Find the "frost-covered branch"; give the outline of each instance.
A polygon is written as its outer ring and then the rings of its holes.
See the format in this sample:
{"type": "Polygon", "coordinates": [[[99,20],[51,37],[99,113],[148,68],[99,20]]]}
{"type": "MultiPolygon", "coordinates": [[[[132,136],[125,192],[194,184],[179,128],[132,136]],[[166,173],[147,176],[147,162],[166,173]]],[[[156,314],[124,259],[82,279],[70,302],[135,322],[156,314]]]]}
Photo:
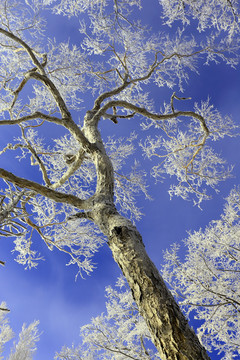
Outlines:
{"type": "Polygon", "coordinates": [[[57,191],[39,184],[33,181],[28,180],[17,176],[3,169],[0,169],[0,177],[22,188],[26,188],[31,190],[37,193],[47,197],[57,202],[67,203],[72,205],[81,209],[88,207],[91,202],[91,199],[87,200],[82,200],[75,196],[74,195],[61,193],[57,191]]]}
{"type": "Polygon", "coordinates": [[[55,123],[61,125],[62,123],[61,119],[60,119],[56,117],[47,115],[40,112],[36,112],[29,115],[28,115],[21,117],[17,119],[11,120],[12,119],[6,120],[2,120],[0,121],[0,125],[14,125],[21,124],[21,123],[37,119],[40,119],[55,123]]]}
{"type": "Polygon", "coordinates": [[[182,262],[178,255],[178,247],[174,246],[170,251],[166,251],[165,256],[166,261],[163,270],[164,278],[168,281],[172,288],[175,295],[179,300],[181,305],[188,315],[193,312],[195,319],[203,321],[198,330],[198,334],[202,342],[209,350],[214,348],[219,350],[223,355],[223,359],[238,358],[240,353],[239,332],[240,320],[239,283],[240,261],[239,232],[239,201],[240,197],[239,192],[239,188],[235,188],[231,192],[227,199],[223,214],[220,220],[212,221],[206,229],[197,231],[190,234],[184,242],[187,247],[187,254],[182,262]]]}
{"type": "Polygon", "coordinates": [[[150,112],[145,108],[144,107],[140,107],[126,101],[122,100],[113,100],[108,102],[103,106],[102,107],[97,114],[99,116],[103,116],[103,118],[105,113],[109,108],[116,107],[122,107],[125,109],[131,110],[135,113],[142,115],[147,118],[154,120],[159,120],[161,121],[174,119],[181,116],[189,117],[193,117],[200,121],[206,133],[208,133],[208,129],[206,125],[205,121],[203,117],[197,113],[193,111],[175,111],[169,114],[158,114],[150,112]]]}
{"type": "MultiPolygon", "coordinates": [[[[9,38],[15,42],[16,42],[21,45],[23,49],[27,52],[33,63],[36,67],[40,73],[44,75],[45,73],[43,65],[39,62],[32,49],[27,43],[17,36],[12,33],[12,32],[5,30],[2,28],[0,28],[0,34],[2,34],[8,38],[9,38]]],[[[45,56],[46,58],[46,53],[45,56]]],[[[17,92],[19,92],[18,90],[17,92]]]]}
{"type": "MultiPolygon", "coordinates": [[[[11,351],[10,355],[5,359],[10,360],[32,360],[35,352],[36,352],[36,342],[39,341],[39,333],[37,328],[39,324],[39,321],[35,321],[28,326],[28,327],[24,324],[20,333],[19,334],[19,338],[18,342],[14,342],[14,343],[11,347],[11,351]]],[[[0,356],[3,353],[5,344],[14,338],[14,334],[9,324],[9,322],[6,316],[2,310],[2,307],[6,307],[6,303],[2,303],[0,310],[0,356]]]]}
{"type": "MultiPolygon", "coordinates": [[[[0,200],[0,234],[5,237],[20,236],[26,231],[26,225],[23,220],[23,209],[19,202],[28,194],[25,190],[20,191],[17,189],[12,187],[10,184],[6,183],[5,189],[1,189],[0,200]]],[[[0,263],[4,266],[4,261],[0,263]]]]}
{"type": "MultiPolygon", "coordinates": [[[[34,251],[33,235],[37,232],[51,251],[56,248],[66,253],[70,258],[69,263],[88,273],[93,269],[92,256],[105,241],[106,237],[114,258],[122,270],[130,286],[137,305],[147,324],[161,356],[173,360],[186,357],[207,360],[208,356],[191,330],[157,270],[147,255],[141,236],[133,223],[129,219],[140,219],[141,213],[135,199],[139,192],[148,198],[146,179],[148,174],[138,166],[140,162],[134,159],[137,147],[137,136],[127,134],[128,139],[115,139],[111,131],[107,141],[99,124],[105,117],[116,123],[120,120],[138,118],[143,129],[150,132],[138,141],[146,158],[154,159],[152,174],[157,181],[164,173],[175,179],[170,189],[170,195],[176,195],[186,199],[193,196],[198,204],[204,199],[208,198],[207,187],[214,188],[231,173],[211,144],[216,140],[235,135],[236,127],[228,117],[224,118],[207,102],[178,111],[174,102],[183,98],[173,95],[163,111],[156,111],[153,86],[183,91],[190,72],[197,72],[200,62],[222,61],[232,66],[237,65],[239,46],[238,41],[230,42],[228,36],[210,36],[199,40],[184,34],[184,29],[177,30],[175,34],[149,32],[149,28],[136,19],[141,8],[141,0],[91,0],[87,1],[53,0],[16,1],[6,0],[0,7],[0,93],[0,125],[11,126],[12,141],[7,138],[0,153],[1,157],[13,157],[6,163],[9,169],[0,169],[0,178],[26,191],[20,206],[21,223],[26,225],[23,233],[16,237],[14,244],[18,262],[27,267],[36,266],[36,261],[42,257],[34,251]],[[80,47],[76,46],[73,39],[63,42],[44,39],[38,15],[40,8],[71,17],[84,12],[84,20],[80,24],[80,47]],[[25,164],[24,178],[17,176],[16,158],[25,164]],[[40,181],[35,168],[41,170],[40,181]]],[[[122,355],[127,350],[130,356],[135,357],[134,349],[122,343],[121,348],[115,348],[122,355]]],[[[139,345],[144,359],[148,354],[140,336],[139,345]]],[[[104,327],[101,333],[106,335],[108,330],[104,327]]],[[[106,343],[106,349],[112,348],[110,343],[106,343]]],[[[19,192],[13,192],[14,200],[19,192]]],[[[106,325],[104,318],[101,325],[106,325]]]]}
{"type": "Polygon", "coordinates": [[[196,19],[198,22],[198,29],[200,32],[205,31],[210,28],[211,30],[214,29],[218,32],[223,32],[228,33],[230,40],[239,34],[239,22],[240,10],[238,1],[226,0],[221,1],[211,0],[207,2],[201,0],[197,1],[183,0],[178,1],[178,0],[171,1],[165,0],[159,0],[159,2],[163,8],[163,15],[166,20],[167,24],[171,25],[175,20],[181,20],[184,25],[191,23],[192,19],[196,19]]]}
{"type": "Polygon", "coordinates": [[[55,359],[60,360],[73,357],[77,359],[90,359],[90,357],[115,359],[116,355],[124,359],[156,360],[160,358],[154,347],[150,342],[150,336],[146,324],[140,314],[134,301],[130,290],[127,286],[125,279],[122,277],[118,279],[115,289],[110,286],[106,288],[106,313],[98,316],[92,319],[90,324],[83,326],[80,333],[81,339],[81,345],[69,347],[64,346],[59,353],[56,354],[55,359]]]}

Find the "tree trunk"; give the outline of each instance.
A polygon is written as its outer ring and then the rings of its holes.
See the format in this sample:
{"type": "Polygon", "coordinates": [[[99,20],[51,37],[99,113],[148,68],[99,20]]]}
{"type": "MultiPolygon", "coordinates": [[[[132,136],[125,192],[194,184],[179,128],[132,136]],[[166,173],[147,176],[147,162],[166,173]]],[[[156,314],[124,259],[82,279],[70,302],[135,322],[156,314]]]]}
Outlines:
{"type": "Polygon", "coordinates": [[[108,237],[109,241],[109,246],[115,260],[121,269],[128,282],[137,305],[141,314],[147,323],[155,345],[159,352],[162,360],[205,360],[210,359],[205,350],[201,345],[195,333],[189,326],[179,307],[165,284],[157,269],[150,259],[147,254],[140,234],[130,221],[119,214],[116,210],[109,206],[105,206],[94,213],[94,220],[108,237]]]}

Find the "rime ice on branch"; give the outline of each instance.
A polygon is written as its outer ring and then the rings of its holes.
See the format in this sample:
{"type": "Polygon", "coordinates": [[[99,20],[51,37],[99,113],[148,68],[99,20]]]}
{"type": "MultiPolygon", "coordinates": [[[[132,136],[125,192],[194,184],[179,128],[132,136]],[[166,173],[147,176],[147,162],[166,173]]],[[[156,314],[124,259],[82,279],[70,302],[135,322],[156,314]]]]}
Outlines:
{"type": "MultiPolygon", "coordinates": [[[[92,256],[107,239],[113,256],[125,275],[139,309],[147,324],[160,354],[163,359],[208,359],[207,354],[190,328],[155,267],[146,253],[141,236],[130,219],[140,219],[141,213],[134,198],[140,193],[147,197],[146,174],[134,161],[130,164],[138,139],[145,155],[156,160],[151,173],[157,179],[164,174],[174,176],[176,180],[170,188],[170,194],[192,199],[199,204],[210,195],[206,194],[208,187],[216,188],[217,184],[231,175],[223,160],[213,149],[212,142],[235,134],[235,126],[229,118],[223,118],[207,101],[193,107],[174,93],[162,112],[157,112],[151,94],[151,84],[181,91],[191,71],[197,71],[199,62],[224,61],[233,66],[237,64],[238,41],[229,41],[229,35],[218,38],[217,34],[205,38],[199,43],[192,37],[186,37],[183,30],[178,30],[175,35],[163,34],[149,34],[148,28],[135,19],[131,11],[141,11],[141,1],[114,0],[109,2],[102,0],[72,2],[68,0],[56,1],[46,0],[22,1],[6,0],[0,7],[0,75],[1,91],[0,108],[1,114],[0,125],[15,129],[14,138],[2,146],[0,155],[14,155],[8,169],[0,169],[0,177],[15,187],[10,202],[5,205],[3,196],[3,205],[12,227],[14,214],[19,214],[20,222],[10,230],[24,228],[15,241],[15,249],[19,254],[16,260],[28,267],[35,266],[40,256],[32,250],[33,234],[38,233],[50,250],[57,248],[69,256],[69,264],[77,264],[80,273],[93,271],[92,256]],[[44,22],[41,18],[41,8],[71,17],[84,12],[84,20],[80,23],[81,41],[80,48],[70,42],[60,43],[44,38],[44,22]],[[115,123],[117,136],[118,122],[135,118],[150,135],[130,134],[128,139],[114,138],[112,132],[106,142],[102,137],[98,124],[103,120],[115,123]],[[26,166],[26,173],[39,170],[35,180],[24,178],[14,172],[14,158],[19,158],[26,166]],[[49,129],[56,128],[56,139],[49,138],[49,129]],[[75,120],[76,112],[80,115],[82,121],[75,120]]],[[[4,221],[3,231],[9,231],[9,224],[4,221]]]]}

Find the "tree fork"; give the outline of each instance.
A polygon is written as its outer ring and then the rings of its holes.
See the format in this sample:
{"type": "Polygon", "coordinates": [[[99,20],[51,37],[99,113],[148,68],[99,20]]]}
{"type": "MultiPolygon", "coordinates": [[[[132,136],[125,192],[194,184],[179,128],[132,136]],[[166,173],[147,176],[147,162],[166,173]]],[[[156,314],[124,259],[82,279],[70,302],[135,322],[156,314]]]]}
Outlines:
{"type": "MultiPolygon", "coordinates": [[[[205,349],[200,343],[198,337],[190,327],[174,298],[166,286],[161,276],[153,263],[148,256],[140,234],[135,227],[129,220],[118,214],[116,210],[111,213],[109,209],[100,213],[106,213],[101,220],[99,225],[108,237],[109,241],[109,246],[115,260],[121,269],[127,280],[140,312],[147,324],[153,339],[154,343],[160,354],[162,360],[210,360],[205,349]]],[[[100,211],[97,214],[99,224],[99,219],[100,211]]]]}

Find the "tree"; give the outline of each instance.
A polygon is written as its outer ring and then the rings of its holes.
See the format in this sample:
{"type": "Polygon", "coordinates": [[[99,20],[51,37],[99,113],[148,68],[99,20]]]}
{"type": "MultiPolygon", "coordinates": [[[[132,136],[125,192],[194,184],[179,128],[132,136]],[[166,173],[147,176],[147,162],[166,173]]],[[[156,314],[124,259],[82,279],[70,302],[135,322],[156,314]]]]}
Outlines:
{"type": "Polygon", "coordinates": [[[239,246],[239,211],[240,197],[239,188],[235,188],[231,192],[227,199],[223,215],[220,220],[212,221],[204,231],[202,229],[189,234],[189,236],[184,242],[187,247],[187,253],[184,261],[182,263],[177,254],[179,246],[175,244],[171,251],[166,251],[165,256],[166,262],[163,269],[163,276],[169,283],[175,296],[179,299],[181,305],[188,314],[193,313],[195,318],[202,321],[202,323],[198,330],[198,335],[205,347],[210,350],[214,348],[224,355],[221,359],[230,359],[239,358],[240,352],[239,333],[240,323],[239,310],[240,312],[239,293],[240,249],[239,246]]]}
{"type": "MultiPolygon", "coordinates": [[[[15,342],[11,349],[11,353],[7,360],[31,360],[35,351],[36,351],[35,343],[39,340],[39,336],[37,328],[38,324],[38,321],[34,321],[36,322],[31,323],[28,327],[24,324],[21,331],[19,335],[19,340],[17,344],[15,342]]],[[[1,302],[0,317],[0,355],[2,355],[4,348],[5,344],[11,340],[14,336],[13,332],[9,324],[8,320],[4,311],[2,311],[2,308],[6,308],[6,304],[1,302]]]]}
{"type": "MultiPolygon", "coordinates": [[[[188,77],[188,71],[197,71],[197,64],[203,56],[206,62],[222,60],[233,66],[237,64],[238,58],[237,26],[230,36],[216,33],[198,41],[184,36],[183,30],[177,30],[175,34],[150,34],[147,28],[135,19],[132,9],[140,8],[140,1],[116,0],[109,2],[103,0],[83,1],[23,1],[6,0],[1,6],[0,50],[1,72],[1,126],[18,127],[20,133],[12,143],[7,143],[0,153],[16,151],[18,157],[39,169],[41,176],[35,181],[18,176],[5,169],[0,169],[0,177],[14,186],[21,195],[20,203],[21,219],[27,228],[15,239],[15,247],[19,254],[16,260],[30,268],[36,265],[40,255],[31,249],[33,233],[37,231],[50,250],[55,247],[69,255],[71,264],[78,264],[80,274],[85,270],[88,274],[93,268],[91,257],[106,240],[115,260],[120,267],[129,284],[135,301],[150,330],[154,343],[163,359],[208,359],[206,352],[187,323],[178,306],[146,252],[141,236],[131,220],[139,219],[141,214],[134,199],[135,194],[142,193],[147,196],[144,171],[139,170],[137,162],[129,169],[125,163],[126,159],[133,154],[136,135],[132,134],[128,140],[111,137],[104,141],[99,124],[102,118],[115,124],[124,119],[138,118],[143,129],[150,133],[141,140],[140,146],[146,157],[160,159],[152,168],[152,175],[158,180],[165,173],[178,179],[170,189],[170,194],[192,199],[198,204],[209,198],[206,187],[216,188],[217,184],[230,175],[230,169],[226,168],[223,160],[209,144],[226,136],[234,136],[235,126],[229,118],[223,118],[208,101],[196,104],[192,110],[183,105],[181,110],[176,109],[176,102],[186,100],[173,92],[169,104],[164,104],[161,112],[155,111],[155,106],[149,94],[151,84],[183,90],[183,83],[188,77]],[[81,50],[71,43],[60,43],[44,38],[43,25],[40,15],[41,10],[49,9],[70,16],[85,12],[80,27],[82,38],[81,50]],[[50,125],[63,128],[64,132],[53,140],[48,139],[50,125]],[[83,114],[80,123],[73,120],[78,113],[83,114]],[[48,138],[44,143],[42,135],[48,138]]],[[[18,193],[13,193],[15,200],[18,193]]]]}

